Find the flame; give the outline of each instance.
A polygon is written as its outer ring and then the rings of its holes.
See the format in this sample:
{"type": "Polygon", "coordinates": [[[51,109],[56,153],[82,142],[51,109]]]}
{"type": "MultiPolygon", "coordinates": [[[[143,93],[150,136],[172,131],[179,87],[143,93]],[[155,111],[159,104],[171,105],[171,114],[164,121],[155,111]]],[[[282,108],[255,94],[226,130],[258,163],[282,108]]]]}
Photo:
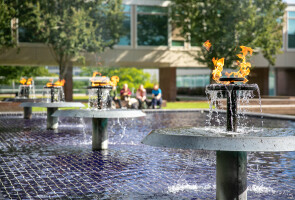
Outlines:
{"type": "Polygon", "coordinates": [[[222,75],[223,68],[224,64],[224,58],[218,59],[217,57],[216,60],[214,56],[212,60],[212,61],[214,65],[215,68],[214,69],[212,72],[212,76],[213,80],[214,80],[218,83],[220,83],[219,79],[222,75]]]}
{"type": "Polygon", "coordinates": [[[111,81],[110,85],[113,86],[117,86],[117,84],[119,81],[119,77],[117,76],[113,76],[111,77],[111,81]]]}
{"type": "Polygon", "coordinates": [[[203,45],[204,49],[205,47],[207,51],[209,51],[212,45],[208,39],[203,45]]]}
{"type": "Polygon", "coordinates": [[[116,86],[119,81],[119,77],[117,76],[113,76],[112,75],[111,80],[110,82],[106,76],[101,76],[101,73],[98,72],[94,72],[92,78],[90,80],[92,84],[90,85],[95,86],[108,86],[106,85],[116,86]],[[95,79],[96,75],[100,75],[101,77],[100,79],[96,80],[95,79]]]}
{"type": "Polygon", "coordinates": [[[32,79],[32,78],[27,79],[27,80],[24,78],[23,77],[20,81],[21,84],[24,85],[31,85],[33,80],[32,79]]]}
{"type": "MultiPolygon", "coordinates": [[[[225,75],[228,77],[233,76],[236,78],[245,78],[244,79],[243,83],[249,82],[248,81],[245,77],[249,75],[251,66],[251,63],[246,61],[246,57],[249,53],[252,57],[253,51],[253,49],[249,47],[244,46],[240,46],[241,50],[241,53],[236,56],[240,59],[242,60],[240,62],[238,59],[237,63],[239,67],[239,70],[236,72],[230,72],[232,73],[225,72],[225,75]]],[[[225,81],[219,81],[219,80],[222,75],[223,68],[224,64],[224,58],[219,59],[214,57],[213,57],[212,61],[213,63],[215,68],[214,69],[212,72],[212,78],[218,83],[228,84],[231,82],[225,81]]],[[[203,45],[209,52],[211,46],[212,46],[208,39],[203,45]]]]}
{"type": "Polygon", "coordinates": [[[26,83],[26,85],[31,85],[32,83],[32,78],[29,78],[26,83]]]}
{"type": "Polygon", "coordinates": [[[53,79],[48,80],[51,81],[47,83],[46,86],[49,87],[64,86],[65,82],[65,80],[64,79],[60,80],[61,79],[57,80],[54,84],[53,82],[53,79]]]}
{"type": "Polygon", "coordinates": [[[248,54],[248,52],[251,56],[253,52],[253,49],[249,47],[244,46],[240,46],[241,50],[242,48],[241,53],[243,54],[237,54],[237,58],[238,56],[241,60],[242,58],[242,62],[238,61],[237,62],[240,68],[238,72],[225,73],[226,76],[229,77],[232,75],[237,78],[244,78],[244,79],[243,83],[249,82],[247,81],[249,80],[245,78],[250,72],[251,64],[250,62],[246,62],[246,57],[248,54]]]}
{"type": "Polygon", "coordinates": [[[26,79],[24,78],[23,77],[20,81],[21,84],[24,85],[26,84],[26,79]]]}

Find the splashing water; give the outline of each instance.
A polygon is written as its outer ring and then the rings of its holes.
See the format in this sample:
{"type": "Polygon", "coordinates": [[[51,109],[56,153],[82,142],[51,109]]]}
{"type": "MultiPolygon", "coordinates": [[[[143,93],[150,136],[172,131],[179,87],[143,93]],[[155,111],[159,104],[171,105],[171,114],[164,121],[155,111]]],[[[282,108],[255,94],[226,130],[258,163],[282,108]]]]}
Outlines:
{"type": "Polygon", "coordinates": [[[105,109],[103,110],[108,109],[109,105],[110,93],[110,89],[102,88],[90,88],[92,89],[88,89],[89,94],[88,107],[88,108],[92,110],[105,109]],[[99,99],[98,100],[98,95],[99,91],[101,94],[100,93],[101,98],[99,99]]]}
{"type": "MultiPolygon", "coordinates": [[[[206,94],[209,101],[209,112],[207,116],[206,124],[207,128],[219,128],[219,130],[222,125],[226,124],[226,116],[221,114],[226,110],[226,104],[224,98],[226,98],[226,96],[231,96],[232,92],[233,91],[226,87],[226,91],[218,90],[209,90],[207,85],[206,92],[206,94]]],[[[249,106],[253,101],[249,101],[255,98],[255,91],[249,90],[239,90],[241,91],[237,91],[237,122],[239,129],[245,129],[245,127],[249,127],[250,125],[248,122],[247,112],[250,112],[248,104],[249,106]]],[[[261,104],[261,100],[259,88],[255,83],[254,86],[258,96],[260,108],[260,112],[262,112],[261,104]]],[[[223,84],[213,84],[213,88],[215,87],[219,87],[223,84]]],[[[263,120],[262,122],[262,128],[263,126],[263,120]]],[[[226,127],[222,128],[220,129],[226,129],[224,128],[226,127]]]]}
{"type": "Polygon", "coordinates": [[[54,102],[64,102],[65,97],[64,94],[63,87],[61,86],[57,86],[53,88],[44,88],[43,93],[43,102],[49,103],[54,102]]]}

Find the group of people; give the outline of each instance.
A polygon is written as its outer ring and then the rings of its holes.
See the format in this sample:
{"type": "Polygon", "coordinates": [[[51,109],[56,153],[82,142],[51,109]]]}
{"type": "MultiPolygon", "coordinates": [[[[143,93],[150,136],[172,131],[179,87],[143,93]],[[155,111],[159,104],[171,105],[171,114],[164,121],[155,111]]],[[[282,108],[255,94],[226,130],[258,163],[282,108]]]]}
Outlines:
{"type": "MultiPolygon", "coordinates": [[[[148,108],[152,107],[154,110],[158,105],[160,109],[162,105],[162,92],[158,85],[159,84],[155,84],[152,91],[152,99],[151,101],[147,99],[147,95],[146,90],[143,85],[140,85],[136,92],[136,99],[138,104],[137,108],[142,109],[146,107],[148,108]]],[[[128,89],[128,84],[124,84],[122,89],[120,91],[120,98],[117,97],[117,88],[114,86],[112,90],[110,92],[110,96],[111,100],[115,102],[120,108],[122,107],[122,103],[121,101],[127,102],[127,103],[131,102],[131,94],[132,94],[129,88],[128,89]]]]}

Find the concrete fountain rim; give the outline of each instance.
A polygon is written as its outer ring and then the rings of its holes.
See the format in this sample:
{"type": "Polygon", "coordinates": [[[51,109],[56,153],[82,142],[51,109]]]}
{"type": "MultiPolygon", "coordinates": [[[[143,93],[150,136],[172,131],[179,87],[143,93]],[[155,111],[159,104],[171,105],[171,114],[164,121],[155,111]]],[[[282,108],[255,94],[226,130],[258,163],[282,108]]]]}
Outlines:
{"type": "MultiPolygon", "coordinates": [[[[176,132],[181,128],[175,128],[173,129],[169,128],[167,129],[159,129],[151,131],[142,141],[142,143],[150,146],[170,148],[183,149],[205,150],[222,151],[231,151],[254,152],[274,152],[291,151],[295,151],[295,136],[265,137],[261,136],[261,137],[256,136],[240,137],[238,135],[232,136],[226,136],[222,135],[216,136],[211,135],[209,136],[188,134],[188,135],[180,134],[182,135],[172,134],[176,132]]],[[[192,127],[188,128],[191,129],[192,127]]],[[[192,130],[189,131],[192,132],[192,130]]]]}
{"type": "Polygon", "coordinates": [[[42,107],[49,108],[66,107],[84,107],[84,104],[83,104],[79,102],[56,102],[52,103],[40,102],[25,102],[20,104],[20,107],[42,107]]]}
{"type": "Polygon", "coordinates": [[[140,110],[124,109],[117,109],[101,110],[81,109],[73,109],[69,110],[59,110],[55,112],[52,116],[55,117],[70,117],[89,118],[127,118],[144,117],[147,115],[146,114],[140,110]]]}

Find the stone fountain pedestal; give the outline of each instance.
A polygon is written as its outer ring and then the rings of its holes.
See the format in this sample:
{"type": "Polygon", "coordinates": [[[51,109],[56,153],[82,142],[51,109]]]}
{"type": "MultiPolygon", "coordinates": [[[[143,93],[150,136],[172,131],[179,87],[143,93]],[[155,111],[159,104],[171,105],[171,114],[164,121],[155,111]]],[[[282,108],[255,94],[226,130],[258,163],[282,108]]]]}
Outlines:
{"type": "Polygon", "coordinates": [[[146,116],[146,114],[139,110],[125,110],[121,109],[105,110],[90,110],[83,109],[79,110],[59,110],[55,112],[52,116],[55,117],[69,117],[88,118],[92,118],[92,150],[95,151],[100,150],[104,150],[108,149],[108,134],[107,130],[108,120],[110,118],[129,118],[142,117],[146,116]]]}
{"type": "Polygon", "coordinates": [[[22,107],[24,107],[24,118],[28,117],[27,119],[31,118],[32,111],[32,107],[42,107],[47,108],[47,129],[52,130],[57,129],[58,127],[58,117],[56,117],[52,116],[53,113],[59,109],[57,108],[64,107],[83,107],[85,106],[81,103],[77,102],[56,102],[52,103],[40,102],[26,102],[19,105],[22,107]]]}
{"type": "Polygon", "coordinates": [[[272,129],[271,130],[265,129],[260,132],[256,131],[252,133],[238,134],[223,132],[225,133],[219,133],[211,131],[205,128],[197,128],[194,127],[190,128],[161,129],[152,131],[143,139],[142,143],[147,145],[159,147],[172,148],[216,151],[216,198],[219,200],[230,200],[234,199],[247,200],[247,152],[260,152],[291,151],[295,151],[295,133],[290,132],[287,135],[285,131],[272,129]],[[269,134],[265,136],[268,132],[274,132],[275,134],[269,134]],[[285,134],[276,134],[281,132],[285,134]]]}

